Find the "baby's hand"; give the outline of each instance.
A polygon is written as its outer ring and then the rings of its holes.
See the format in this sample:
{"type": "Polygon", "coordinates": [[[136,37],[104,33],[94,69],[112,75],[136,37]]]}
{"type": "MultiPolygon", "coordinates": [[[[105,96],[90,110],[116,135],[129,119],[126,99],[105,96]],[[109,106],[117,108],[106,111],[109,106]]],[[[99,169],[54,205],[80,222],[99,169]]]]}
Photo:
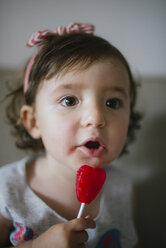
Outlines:
{"type": "Polygon", "coordinates": [[[57,224],[53,226],[35,240],[33,241],[32,248],[38,248],[36,247],[45,248],[72,248],[76,248],[85,247],[85,243],[88,239],[88,235],[85,229],[91,228],[95,228],[95,222],[90,218],[80,218],[78,219],[74,219],[68,222],[64,223],[57,224]]]}

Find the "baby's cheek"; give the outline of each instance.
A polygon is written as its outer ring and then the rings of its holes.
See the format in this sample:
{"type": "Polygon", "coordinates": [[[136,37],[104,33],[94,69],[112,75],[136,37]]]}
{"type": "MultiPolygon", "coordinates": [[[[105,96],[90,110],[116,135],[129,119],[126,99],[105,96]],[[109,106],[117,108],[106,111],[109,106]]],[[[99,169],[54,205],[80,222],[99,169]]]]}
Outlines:
{"type": "Polygon", "coordinates": [[[119,148],[119,149],[120,154],[125,144],[127,136],[127,129],[122,129],[120,133],[119,134],[119,140],[117,145],[119,148]]]}
{"type": "Polygon", "coordinates": [[[64,144],[62,145],[65,147],[69,146],[69,147],[75,144],[75,138],[77,130],[76,129],[72,124],[62,123],[61,123],[58,128],[59,132],[57,133],[59,142],[64,144]]]}
{"type": "Polygon", "coordinates": [[[112,142],[111,146],[111,150],[113,149],[115,154],[119,155],[119,152],[120,154],[122,150],[126,141],[127,133],[127,124],[126,126],[124,122],[123,121],[123,126],[119,125],[117,122],[117,124],[114,129],[113,131],[112,129],[112,140],[110,137],[111,144],[112,142]],[[118,128],[118,124],[119,126],[118,128]]]}

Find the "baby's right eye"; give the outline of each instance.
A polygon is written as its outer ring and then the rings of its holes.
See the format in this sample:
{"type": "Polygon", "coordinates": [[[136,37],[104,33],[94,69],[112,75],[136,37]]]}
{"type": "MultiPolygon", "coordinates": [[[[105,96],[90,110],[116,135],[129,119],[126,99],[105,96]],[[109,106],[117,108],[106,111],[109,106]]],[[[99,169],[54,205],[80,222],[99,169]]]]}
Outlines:
{"type": "Polygon", "coordinates": [[[77,98],[73,96],[66,96],[62,98],[61,97],[60,101],[59,101],[62,106],[67,107],[71,107],[77,105],[79,102],[77,98]]]}

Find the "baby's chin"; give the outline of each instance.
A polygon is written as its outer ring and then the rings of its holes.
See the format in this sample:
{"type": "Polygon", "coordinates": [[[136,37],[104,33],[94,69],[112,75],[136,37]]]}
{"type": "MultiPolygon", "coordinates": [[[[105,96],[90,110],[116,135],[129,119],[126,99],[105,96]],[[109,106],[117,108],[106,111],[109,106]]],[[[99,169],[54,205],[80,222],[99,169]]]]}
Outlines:
{"type": "Polygon", "coordinates": [[[81,160],[81,164],[80,162],[78,167],[77,165],[76,171],[77,170],[83,165],[87,165],[93,168],[102,168],[103,169],[108,166],[109,162],[110,161],[106,162],[108,161],[103,162],[105,161],[102,162],[97,160],[99,159],[93,159],[93,162],[92,159],[86,159],[82,161],[81,160]]]}

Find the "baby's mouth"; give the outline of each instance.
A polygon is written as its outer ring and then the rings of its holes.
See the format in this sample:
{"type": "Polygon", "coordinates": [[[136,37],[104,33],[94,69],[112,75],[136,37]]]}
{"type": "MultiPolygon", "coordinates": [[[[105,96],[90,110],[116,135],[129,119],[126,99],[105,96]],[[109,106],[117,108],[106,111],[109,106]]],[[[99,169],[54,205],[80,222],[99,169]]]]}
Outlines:
{"type": "Polygon", "coordinates": [[[100,147],[100,143],[97,141],[90,141],[88,142],[84,145],[84,146],[88,148],[89,149],[98,149],[100,147]]]}
{"type": "Polygon", "coordinates": [[[102,156],[103,152],[104,152],[105,148],[104,144],[97,138],[93,138],[86,140],[84,143],[79,146],[79,150],[85,154],[86,156],[91,157],[98,157],[102,156]]]}

